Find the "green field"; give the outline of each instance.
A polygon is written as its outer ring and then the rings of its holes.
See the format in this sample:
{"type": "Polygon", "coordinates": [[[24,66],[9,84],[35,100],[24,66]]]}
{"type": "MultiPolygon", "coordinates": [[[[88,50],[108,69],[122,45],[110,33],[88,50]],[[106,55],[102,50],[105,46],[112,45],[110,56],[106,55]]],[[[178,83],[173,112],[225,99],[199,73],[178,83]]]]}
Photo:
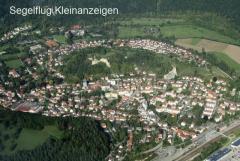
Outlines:
{"type": "Polygon", "coordinates": [[[6,54],[0,55],[0,58],[4,60],[7,66],[11,68],[18,68],[23,65],[20,59],[19,58],[25,57],[27,54],[23,52],[15,54],[6,54]]]}
{"type": "Polygon", "coordinates": [[[23,65],[21,61],[18,59],[13,59],[15,60],[11,60],[5,61],[6,65],[10,68],[14,68],[15,69],[21,67],[23,65]]]}
{"type": "Polygon", "coordinates": [[[121,25],[135,25],[152,26],[157,26],[165,24],[174,23],[179,23],[184,21],[183,19],[169,18],[133,18],[131,19],[120,21],[121,25]]]}
{"type": "Polygon", "coordinates": [[[143,27],[131,27],[121,26],[118,28],[119,32],[118,37],[121,38],[125,39],[126,38],[144,37],[150,37],[148,36],[156,37],[161,33],[155,34],[147,33],[145,30],[147,29],[143,27]]]}
{"type": "Polygon", "coordinates": [[[4,60],[13,59],[17,59],[15,58],[26,56],[26,53],[20,52],[22,53],[12,54],[5,54],[0,57],[4,60]]]}
{"type": "Polygon", "coordinates": [[[196,45],[202,40],[199,38],[192,38],[191,41],[191,45],[196,45]]]}
{"type": "Polygon", "coordinates": [[[202,52],[203,49],[207,52],[211,54],[213,54],[217,57],[219,61],[222,61],[226,63],[231,68],[239,71],[240,69],[240,47],[235,45],[230,45],[226,43],[222,43],[214,41],[212,41],[204,39],[194,39],[188,38],[190,39],[178,39],[176,42],[177,45],[196,50],[200,52],[202,52]]]}
{"type": "Polygon", "coordinates": [[[53,39],[58,42],[62,44],[65,44],[66,43],[66,39],[64,35],[53,35],[53,39]]]}
{"type": "Polygon", "coordinates": [[[165,25],[161,27],[157,26],[158,27],[151,27],[153,28],[160,29],[160,33],[159,34],[149,34],[145,32],[145,31],[147,24],[145,27],[140,25],[141,26],[119,26],[118,28],[119,32],[118,37],[121,38],[132,38],[137,37],[152,36],[156,37],[161,33],[164,37],[173,37],[173,35],[176,39],[180,39],[193,38],[192,45],[196,45],[200,40],[201,39],[207,39],[216,41],[221,42],[223,42],[231,44],[240,44],[240,41],[236,41],[236,40],[230,37],[223,35],[220,33],[205,28],[199,27],[192,25],[165,25]]]}
{"type": "Polygon", "coordinates": [[[230,77],[220,69],[219,68],[215,66],[209,67],[209,69],[204,67],[195,67],[189,64],[183,63],[177,63],[176,65],[177,71],[179,76],[195,76],[203,78],[205,80],[209,81],[210,78],[211,80],[214,76],[220,78],[224,79],[228,79],[230,77]]]}
{"type": "Polygon", "coordinates": [[[225,62],[228,66],[236,70],[240,70],[240,64],[235,61],[228,56],[228,55],[224,53],[220,53],[214,52],[215,53],[211,53],[213,54],[221,61],[225,62]]]}
{"type": "Polygon", "coordinates": [[[118,30],[119,28],[119,33],[118,38],[132,38],[137,37],[146,36],[143,29],[147,27],[158,28],[161,32],[162,37],[171,37],[175,36],[176,39],[183,38],[195,38],[193,44],[193,45],[197,43],[199,39],[203,38],[220,42],[224,42],[226,43],[240,45],[240,40],[235,38],[235,39],[227,35],[231,35],[235,35],[236,31],[232,28],[227,19],[220,17],[216,16],[212,16],[211,22],[205,22],[209,15],[196,15],[192,14],[192,16],[179,14],[179,16],[174,15],[169,15],[157,17],[153,17],[131,18],[127,18],[123,20],[111,22],[112,23],[118,23],[119,25],[118,30]],[[199,26],[200,22],[206,25],[204,26],[199,26]],[[222,31],[223,30],[229,34],[225,35],[222,31]],[[222,23],[222,26],[218,25],[222,23]],[[213,29],[216,28],[216,30],[213,29]]]}
{"type": "Polygon", "coordinates": [[[237,41],[227,36],[222,35],[221,33],[200,27],[199,27],[192,25],[167,25],[160,28],[161,32],[165,37],[176,36],[174,37],[178,39],[189,38],[203,38],[216,41],[229,43],[231,44],[235,44],[236,42],[237,41]]]}
{"type": "Polygon", "coordinates": [[[43,130],[41,130],[23,129],[17,141],[17,144],[20,146],[17,146],[17,150],[29,150],[33,149],[37,146],[43,144],[49,137],[50,136],[57,137],[55,138],[60,139],[62,134],[61,131],[58,130],[56,126],[45,126],[43,130]]]}
{"type": "Polygon", "coordinates": [[[0,154],[10,154],[18,151],[25,150],[29,150],[33,149],[38,146],[42,144],[50,137],[54,137],[60,140],[63,134],[56,126],[46,126],[41,130],[28,129],[26,128],[22,129],[18,135],[16,135],[18,130],[16,127],[11,127],[13,126],[6,127],[2,124],[0,124],[0,129],[1,131],[0,136],[1,144],[4,146],[4,150],[0,152],[0,154]],[[12,147],[15,146],[15,148],[12,147]]]}

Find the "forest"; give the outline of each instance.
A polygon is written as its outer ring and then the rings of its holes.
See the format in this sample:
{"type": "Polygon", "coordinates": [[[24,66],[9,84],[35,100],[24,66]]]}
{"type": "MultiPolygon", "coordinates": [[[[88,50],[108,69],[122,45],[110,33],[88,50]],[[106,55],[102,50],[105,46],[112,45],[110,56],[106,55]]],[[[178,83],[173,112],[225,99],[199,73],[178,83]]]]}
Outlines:
{"type": "MultiPolygon", "coordinates": [[[[82,117],[80,118],[73,118],[69,117],[61,118],[57,118],[45,117],[38,114],[29,114],[25,113],[13,112],[6,110],[0,109],[0,128],[2,128],[0,134],[0,161],[41,161],[45,160],[64,161],[98,161],[103,160],[108,154],[110,150],[110,146],[109,137],[101,128],[98,122],[91,119],[82,117]],[[46,127],[56,127],[52,135],[49,136],[44,143],[39,145],[34,148],[27,150],[20,149],[20,143],[16,141],[21,136],[24,131],[39,131],[46,127]],[[16,128],[16,132],[8,134],[7,131],[11,132],[15,130],[16,128]],[[12,145],[7,149],[6,149],[8,145],[12,145]],[[10,143],[6,141],[10,139],[10,143]],[[60,135],[56,136],[57,132],[60,135]]],[[[33,139],[29,142],[35,142],[35,139],[41,136],[32,136],[24,139],[33,139]]]]}
{"type": "Polygon", "coordinates": [[[96,23],[101,23],[109,19],[97,16],[71,16],[71,18],[63,15],[59,16],[54,16],[50,18],[46,18],[45,16],[30,16],[24,17],[12,15],[9,14],[9,8],[12,4],[17,7],[29,7],[35,5],[49,6],[58,5],[68,6],[85,7],[117,7],[120,12],[119,17],[124,17],[139,16],[143,15],[145,16],[149,15],[149,16],[166,14],[172,12],[186,13],[190,11],[190,12],[203,13],[212,13],[228,18],[232,22],[238,25],[240,24],[240,0],[220,0],[222,1],[214,0],[151,0],[113,0],[115,1],[109,0],[80,0],[82,1],[76,0],[32,0],[10,1],[0,0],[0,21],[2,25],[0,27],[0,31],[2,32],[7,29],[6,26],[10,27],[15,26],[19,23],[29,21],[33,22],[44,27],[43,25],[55,24],[71,24],[77,21],[96,23]]]}

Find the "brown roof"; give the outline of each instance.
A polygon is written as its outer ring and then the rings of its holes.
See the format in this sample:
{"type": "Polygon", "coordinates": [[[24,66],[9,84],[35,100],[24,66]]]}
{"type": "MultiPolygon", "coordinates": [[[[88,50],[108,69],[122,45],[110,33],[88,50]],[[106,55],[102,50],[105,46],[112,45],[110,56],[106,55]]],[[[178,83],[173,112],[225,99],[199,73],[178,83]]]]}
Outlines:
{"type": "Polygon", "coordinates": [[[52,40],[48,40],[47,42],[46,40],[46,45],[51,48],[53,47],[57,47],[58,45],[58,43],[56,41],[52,40]]]}

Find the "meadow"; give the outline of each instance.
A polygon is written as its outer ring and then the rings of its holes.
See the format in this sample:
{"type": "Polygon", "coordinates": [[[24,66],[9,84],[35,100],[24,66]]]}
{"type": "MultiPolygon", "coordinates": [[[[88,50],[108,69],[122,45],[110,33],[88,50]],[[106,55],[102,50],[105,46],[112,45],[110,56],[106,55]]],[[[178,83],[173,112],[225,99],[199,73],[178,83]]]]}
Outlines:
{"type": "MultiPolygon", "coordinates": [[[[137,37],[146,36],[146,33],[144,32],[144,28],[154,28],[160,30],[160,34],[164,37],[174,37],[177,39],[190,38],[194,38],[195,40],[200,39],[206,39],[231,44],[240,45],[240,40],[238,39],[233,38],[230,36],[222,33],[220,30],[228,31],[229,29],[229,33],[231,33],[236,32],[231,30],[229,26],[224,28],[225,29],[214,30],[206,27],[200,26],[195,22],[185,15],[177,17],[172,17],[172,18],[168,16],[164,17],[151,17],[145,18],[147,17],[137,18],[128,18],[117,22],[119,25],[118,29],[119,31],[119,38],[132,38],[137,37]]],[[[221,19],[222,20],[220,20],[216,18],[219,24],[220,23],[228,23],[221,19]]],[[[214,22],[215,23],[211,25],[215,25],[218,23],[214,21],[214,22]]]]}
{"type": "MultiPolygon", "coordinates": [[[[5,53],[0,55],[0,58],[5,61],[6,65],[10,68],[16,68],[14,69],[21,67],[23,65],[20,59],[21,58],[23,58],[27,56],[27,53],[25,52],[20,52],[18,53],[5,53]]],[[[7,48],[3,46],[0,50],[0,52],[2,48],[2,52],[5,52],[5,50],[3,49],[7,48]]]]}
{"type": "Polygon", "coordinates": [[[62,44],[65,44],[66,43],[66,39],[64,35],[53,35],[53,39],[58,42],[62,44]]]}
{"type": "Polygon", "coordinates": [[[2,123],[0,125],[0,132],[1,130],[0,136],[0,140],[2,145],[1,148],[0,154],[4,154],[8,155],[14,153],[18,151],[27,150],[31,150],[43,144],[48,138],[53,137],[60,140],[63,135],[62,131],[59,130],[56,126],[52,125],[45,126],[42,130],[31,129],[25,128],[22,129],[15,126],[10,126],[12,125],[7,126],[2,123]]]}

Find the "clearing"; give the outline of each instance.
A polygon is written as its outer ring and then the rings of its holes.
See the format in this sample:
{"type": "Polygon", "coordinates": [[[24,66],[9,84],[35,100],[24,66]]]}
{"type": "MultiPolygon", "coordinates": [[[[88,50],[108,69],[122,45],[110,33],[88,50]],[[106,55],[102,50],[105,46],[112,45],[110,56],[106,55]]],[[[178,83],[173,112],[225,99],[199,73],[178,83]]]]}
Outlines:
{"type": "Polygon", "coordinates": [[[46,126],[41,130],[39,130],[24,128],[22,130],[14,126],[5,126],[3,122],[0,125],[0,138],[2,146],[1,147],[0,154],[4,154],[9,155],[15,152],[23,150],[30,150],[44,143],[49,137],[53,137],[58,139],[62,139],[63,132],[58,129],[57,126],[52,125],[46,126]]]}

